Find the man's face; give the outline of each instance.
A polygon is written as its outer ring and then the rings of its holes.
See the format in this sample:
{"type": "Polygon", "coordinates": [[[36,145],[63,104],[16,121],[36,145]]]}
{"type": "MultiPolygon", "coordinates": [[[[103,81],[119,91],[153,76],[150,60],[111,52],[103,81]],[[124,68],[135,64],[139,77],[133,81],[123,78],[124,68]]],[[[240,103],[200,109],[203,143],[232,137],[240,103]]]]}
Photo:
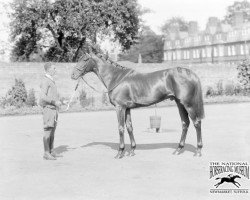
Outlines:
{"type": "Polygon", "coordinates": [[[56,74],[56,68],[53,64],[49,69],[48,72],[50,76],[54,77],[56,74]]]}

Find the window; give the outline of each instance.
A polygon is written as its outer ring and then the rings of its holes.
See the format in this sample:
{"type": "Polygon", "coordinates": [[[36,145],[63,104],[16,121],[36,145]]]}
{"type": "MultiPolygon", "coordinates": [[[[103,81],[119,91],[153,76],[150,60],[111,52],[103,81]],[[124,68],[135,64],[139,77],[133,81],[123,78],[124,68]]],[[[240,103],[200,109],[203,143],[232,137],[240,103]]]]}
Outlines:
{"type": "Polygon", "coordinates": [[[220,57],[224,56],[224,47],[223,46],[219,46],[219,55],[220,57]]]}
{"type": "Polygon", "coordinates": [[[198,36],[194,38],[194,42],[197,43],[200,41],[201,37],[199,36],[198,36]]]}
{"type": "Polygon", "coordinates": [[[164,61],[168,60],[167,53],[168,52],[164,52],[164,61]]]}
{"type": "Polygon", "coordinates": [[[167,54],[168,59],[167,57],[168,60],[172,60],[172,54],[173,53],[169,52],[167,54]]]}
{"type": "Polygon", "coordinates": [[[246,29],[242,29],[242,35],[245,36],[247,35],[247,30],[246,29]]]}
{"type": "Polygon", "coordinates": [[[184,50],[183,53],[184,59],[189,59],[190,58],[189,51],[190,50],[184,50]]]}
{"type": "Polygon", "coordinates": [[[186,58],[189,59],[190,59],[190,53],[188,49],[186,52],[186,58]]]}
{"type": "Polygon", "coordinates": [[[218,55],[218,51],[217,47],[213,47],[213,53],[214,57],[217,57],[218,55]]]}
{"type": "Polygon", "coordinates": [[[197,52],[196,48],[194,51],[193,49],[193,58],[198,58],[197,52]]]}
{"type": "Polygon", "coordinates": [[[173,52],[173,60],[176,60],[176,52],[173,52]]]}
{"type": "Polygon", "coordinates": [[[177,52],[177,60],[180,60],[181,58],[181,51],[179,49],[177,52]]]}
{"type": "Polygon", "coordinates": [[[199,53],[199,49],[194,49],[193,52],[193,58],[199,58],[200,57],[199,53]]]}
{"type": "Polygon", "coordinates": [[[240,47],[240,54],[243,55],[244,55],[244,45],[241,44],[240,47]]]}
{"type": "Polygon", "coordinates": [[[250,28],[247,28],[247,34],[249,34],[250,32],[250,28]]]}
{"type": "Polygon", "coordinates": [[[188,39],[185,39],[185,44],[186,44],[190,43],[190,38],[186,38],[188,39]]]}
{"type": "Polygon", "coordinates": [[[249,46],[245,45],[245,54],[248,55],[249,53],[249,46]]]}
{"type": "Polygon", "coordinates": [[[233,44],[232,49],[232,55],[236,55],[235,46],[233,44]]]}
{"type": "Polygon", "coordinates": [[[221,40],[221,34],[217,34],[216,37],[217,40],[221,40]]]}
{"type": "Polygon", "coordinates": [[[231,56],[231,46],[228,46],[228,56],[231,56]]]}
{"type": "Polygon", "coordinates": [[[204,47],[202,50],[202,56],[203,58],[206,57],[206,52],[204,47]]]}
{"type": "Polygon", "coordinates": [[[212,51],[211,47],[207,47],[207,57],[211,57],[211,51],[212,51]]]}
{"type": "Polygon", "coordinates": [[[236,52],[235,47],[233,44],[232,46],[228,46],[228,56],[232,56],[236,55],[236,52]]]}

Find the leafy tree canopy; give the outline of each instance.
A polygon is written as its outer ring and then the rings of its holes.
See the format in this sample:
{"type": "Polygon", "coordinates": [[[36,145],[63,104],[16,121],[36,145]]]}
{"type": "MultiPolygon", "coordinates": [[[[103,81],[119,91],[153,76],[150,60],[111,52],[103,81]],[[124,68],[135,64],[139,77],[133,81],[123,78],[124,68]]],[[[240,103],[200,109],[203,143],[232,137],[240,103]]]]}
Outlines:
{"type": "Polygon", "coordinates": [[[188,31],[188,22],[183,19],[184,18],[178,17],[171,17],[173,18],[169,19],[162,25],[161,30],[163,34],[167,35],[172,31],[188,31]]]}
{"type": "Polygon", "coordinates": [[[141,58],[143,63],[157,63],[162,62],[163,56],[163,43],[162,36],[157,35],[147,26],[142,26],[142,28],[140,32],[140,36],[137,44],[133,45],[130,50],[124,53],[119,56],[120,60],[128,60],[132,62],[138,62],[139,54],[141,54],[141,58]]]}
{"type": "Polygon", "coordinates": [[[95,44],[97,36],[108,35],[119,41],[124,50],[129,49],[136,39],[138,32],[140,20],[139,15],[143,12],[138,5],[136,0],[50,0],[15,0],[11,5],[13,11],[11,14],[11,25],[12,39],[16,41],[12,53],[12,59],[15,61],[29,61],[32,54],[46,50],[45,60],[56,61],[74,61],[78,58],[86,43],[86,40],[90,40],[95,44]]]}
{"type": "Polygon", "coordinates": [[[245,19],[248,21],[250,21],[250,3],[247,1],[245,0],[241,2],[240,1],[236,1],[231,5],[227,7],[227,13],[224,19],[224,22],[226,22],[230,24],[234,23],[233,22],[233,17],[236,12],[241,12],[239,11],[243,12],[244,18],[245,19]]]}

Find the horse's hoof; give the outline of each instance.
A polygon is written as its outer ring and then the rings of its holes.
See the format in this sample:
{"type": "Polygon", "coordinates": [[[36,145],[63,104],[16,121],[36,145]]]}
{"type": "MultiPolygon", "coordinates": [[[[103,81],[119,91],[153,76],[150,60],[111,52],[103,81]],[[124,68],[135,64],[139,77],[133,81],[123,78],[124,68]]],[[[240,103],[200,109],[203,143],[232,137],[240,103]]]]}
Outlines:
{"type": "Polygon", "coordinates": [[[202,156],[201,151],[197,150],[195,154],[194,153],[194,157],[201,157],[202,156]]]}
{"type": "Polygon", "coordinates": [[[120,159],[124,157],[124,153],[118,153],[114,158],[116,159],[120,159]]]}
{"type": "Polygon", "coordinates": [[[128,152],[127,156],[131,157],[134,156],[135,156],[135,155],[134,151],[129,151],[131,152],[128,152]]]}
{"type": "Polygon", "coordinates": [[[183,148],[177,148],[173,153],[173,155],[180,155],[183,148]]]}

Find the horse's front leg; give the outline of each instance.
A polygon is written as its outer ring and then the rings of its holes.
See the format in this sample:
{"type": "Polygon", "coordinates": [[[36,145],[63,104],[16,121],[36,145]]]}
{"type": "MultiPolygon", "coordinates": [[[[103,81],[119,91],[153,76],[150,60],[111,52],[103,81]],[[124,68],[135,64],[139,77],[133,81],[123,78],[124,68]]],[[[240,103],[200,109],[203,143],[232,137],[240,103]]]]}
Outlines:
{"type": "Polygon", "coordinates": [[[234,181],[235,185],[236,183],[240,186],[241,186],[238,182],[234,181]]]}
{"type": "Polygon", "coordinates": [[[238,189],[239,187],[235,182],[232,182],[238,189]]]}
{"type": "Polygon", "coordinates": [[[124,133],[125,117],[125,113],[126,109],[120,106],[116,106],[116,110],[118,122],[118,127],[120,139],[120,141],[118,153],[115,157],[116,158],[122,158],[124,155],[125,146],[124,139],[124,133]]]}
{"type": "Polygon", "coordinates": [[[127,109],[125,114],[125,118],[127,130],[130,138],[131,146],[131,150],[129,151],[128,156],[133,156],[135,155],[134,151],[136,147],[136,145],[133,133],[133,129],[131,117],[130,109],[127,109]]]}

